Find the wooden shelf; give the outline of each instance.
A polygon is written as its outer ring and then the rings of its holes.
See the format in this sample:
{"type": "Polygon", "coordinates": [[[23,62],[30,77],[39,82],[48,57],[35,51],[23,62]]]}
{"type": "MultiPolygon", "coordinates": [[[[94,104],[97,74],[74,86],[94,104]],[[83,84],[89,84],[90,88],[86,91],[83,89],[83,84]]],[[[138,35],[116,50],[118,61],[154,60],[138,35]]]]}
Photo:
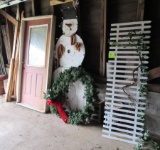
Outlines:
{"type": "Polygon", "coordinates": [[[73,2],[73,0],[51,0],[50,3],[51,6],[56,5],[62,4],[70,2],[73,2]]]}

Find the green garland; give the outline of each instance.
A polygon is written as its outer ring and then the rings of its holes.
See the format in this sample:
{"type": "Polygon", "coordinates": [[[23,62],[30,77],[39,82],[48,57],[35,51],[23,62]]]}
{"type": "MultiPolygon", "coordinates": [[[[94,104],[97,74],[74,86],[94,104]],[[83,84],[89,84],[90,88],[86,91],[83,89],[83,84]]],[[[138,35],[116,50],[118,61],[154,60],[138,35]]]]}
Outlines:
{"type": "MultiPolygon", "coordinates": [[[[85,124],[90,123],[90,120],[91,116],[95,111],[95,103],[98,97],[97,98],[98,91],[97,93],[96,87],[94,81],[88,73],[81,67],[75,68],[77,67],[71,67],[70,69],[66,70],[62,73],[62,72],[58,75],[57,79],[55,79],[51,88],[46,91],[48,92],[44,93],[44,97],[47,101],[49,99],[53,100],[57,99],[60,103],[62,101],[66,102],[65,101],[64,91],[68,88],[70,84],[78,80],[79,79],[85,87],[85,91],[84,95],[86,99],[86,104],[81,111],[75,110],[73,110],[69,112],[66,111],[67,114],[69,118],[67,123],[74,124],[85,124]]],[[[58,116],[58,112],[55,106],[50,106],[50,109],[52,113],[56,113],[58,116]]]]}

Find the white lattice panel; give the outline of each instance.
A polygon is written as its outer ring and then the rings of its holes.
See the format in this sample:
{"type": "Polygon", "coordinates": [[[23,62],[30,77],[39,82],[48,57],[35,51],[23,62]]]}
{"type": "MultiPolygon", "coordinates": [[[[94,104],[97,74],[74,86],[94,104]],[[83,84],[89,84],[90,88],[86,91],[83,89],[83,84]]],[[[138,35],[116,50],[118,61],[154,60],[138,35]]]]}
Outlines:
{"type": "MultiPolygon", "coordinates": [[[[133,70],[140,64],[138,55],[136,51],[135,47],[129,46],[128,36],[127,38],[128,33],[134,31],[137,33],[132,39],[136,40],[141,36],[139,36],[142,32],[145,36],[144,39],[144,43],[148,45],[150,37],[150,30],[151,26],[150,25],[151,21],[143,21],[139,22],[124,23],[114,24],[111,25],[110,42],[117,42],[124,46],[110,46],[110,53],[114,54],[115,58],[109,60],[107,64],[107,84],[105,102],[103,133],[103,137],[117,140],[129,143],[136,144],[139,139],[142,135],[144,124],[140,117],[144,112],[142,112],[145,108],[145,101],[146,97],[140,95],[139,89],[142,79],[144,84],[146,84],[147,77],[143,77],[141,73],[140,68],[134,72],[137,79],[137,84],[130,86],[126,89],[127,93],[136,101],[134,106],[128,97],[126,93],[124,93],[123,88],[125,85],[133,83],[133,70]]],[[[144,55],[144,59],[143,63],[147,65],[148,63],[147,58],[148,50],[142,52],[142,55],[144,55]]],[[[147,45],[147,50],[149,47],[147,45]]]]}

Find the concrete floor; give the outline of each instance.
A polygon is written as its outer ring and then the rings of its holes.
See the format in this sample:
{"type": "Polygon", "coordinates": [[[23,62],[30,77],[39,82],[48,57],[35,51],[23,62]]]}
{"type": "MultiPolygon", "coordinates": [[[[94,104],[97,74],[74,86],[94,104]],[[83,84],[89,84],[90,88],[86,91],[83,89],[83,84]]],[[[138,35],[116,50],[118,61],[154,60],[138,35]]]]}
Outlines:
{"type": "Polygon", "coordinates": [[[11,102],[7,103],[4,101],[4,97],[0,96],[0,150],[133,150],[133,145],[128,144],[121,142],[107,139],[102,137],[102,126],[98,125],[80,126],[64,124],[61,119],[52,114],[45,114],[37,112],[15,104],[15,102],[11,102]]]}

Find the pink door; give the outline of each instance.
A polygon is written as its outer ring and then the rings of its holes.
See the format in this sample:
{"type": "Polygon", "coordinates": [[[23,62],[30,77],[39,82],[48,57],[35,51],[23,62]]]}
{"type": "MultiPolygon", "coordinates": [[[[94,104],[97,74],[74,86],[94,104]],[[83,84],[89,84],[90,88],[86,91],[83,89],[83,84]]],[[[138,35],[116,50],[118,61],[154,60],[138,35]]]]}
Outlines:
{"type": "Polygon", "coordinates": [[[46,92],[47,73],[47,69],[48,49],[48,42],[50,37],[49,37],[51,30],[51,18],[46,19],[42,18],[44,19],[32,20],[26,22],[24,44],[23,62],[22,73],[22,84],[21,101],[22,105],[24,105],[33,109],[44,112],[45,110],[46,101],[43,98],[43,92],[46,92]]]}

